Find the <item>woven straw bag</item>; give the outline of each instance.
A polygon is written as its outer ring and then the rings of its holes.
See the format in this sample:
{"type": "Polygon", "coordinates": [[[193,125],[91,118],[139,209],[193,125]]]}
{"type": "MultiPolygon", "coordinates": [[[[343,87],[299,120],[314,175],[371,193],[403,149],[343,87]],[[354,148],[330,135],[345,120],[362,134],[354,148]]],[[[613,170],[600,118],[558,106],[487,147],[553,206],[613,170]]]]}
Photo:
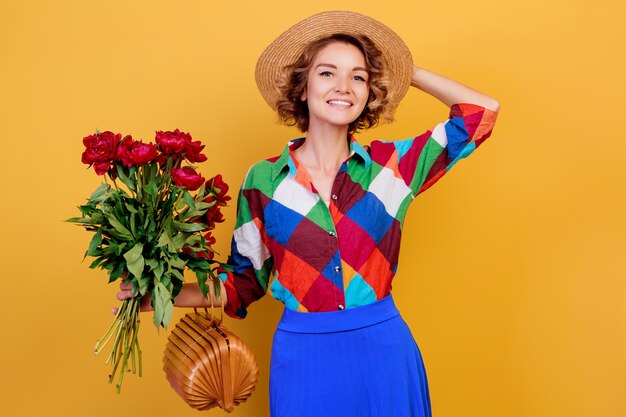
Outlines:
{"type": "Polygon", "coordinates": [[[232,412],[236,406],[248,399],[254,390],[259,374],[257,363],[252,352],[242,340],[221,324],[223,317],[223,305],[219,319],[205,309],[203,313],[195,309],[193,314],[188,314],[176,325],[168,339],[163,360],[166,377],[172,387],[188,405],[197,410],[205,410],[218,406],[228,412],[232,412]]]}

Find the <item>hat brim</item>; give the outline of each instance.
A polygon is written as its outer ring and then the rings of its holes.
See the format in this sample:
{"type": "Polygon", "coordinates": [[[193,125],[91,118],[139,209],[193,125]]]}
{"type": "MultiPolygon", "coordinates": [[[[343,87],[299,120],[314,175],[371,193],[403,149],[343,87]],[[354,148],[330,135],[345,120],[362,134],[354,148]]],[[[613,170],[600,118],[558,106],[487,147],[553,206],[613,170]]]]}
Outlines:
{"type": "Polygon", "coordinates": [[[380,22],[367,16],[352,11],[328,11],[311,16],[297,23],[283,33],[266,48],[257,61],[255,73],[256,82],[261,94],[269,106],[276,111],[276,103],[281,97],[278,85],[281,73],[285,66],[293,64],[305,50],[310,43],[322,38],[335,34],[364,35],[368,37],[382,53],[388,82],[388,92],[387,99],[391,110],[395,109],[406,93],[410,85],[413,69],[413,61],[410,51],[402,39],[392,30],[380,22]]]}

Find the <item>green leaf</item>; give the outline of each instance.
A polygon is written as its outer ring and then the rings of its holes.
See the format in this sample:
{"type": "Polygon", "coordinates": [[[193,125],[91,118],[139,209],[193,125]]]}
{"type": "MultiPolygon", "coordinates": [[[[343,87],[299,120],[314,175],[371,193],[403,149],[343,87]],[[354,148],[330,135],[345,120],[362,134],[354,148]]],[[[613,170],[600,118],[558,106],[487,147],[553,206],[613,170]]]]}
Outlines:
{"type": "Polygon", "coordinates": [[[172,301],[170,301],[165,303],[165,308],[164,310],[162,324],[164,328],[167,328],[171,320],[173,312],[173,308],[174,306],[172,301]]]}
{"type": "Polygon", "coordinates": [[[174,244],[175,250],[177,253],[184,245],[184,243],[186,239],[186,235],[182,233],[179,233],[174,236],[172,240],[174,244]]]}
{"type": "Polygon", "coordinates": [[[124,258],[126,259],[128,269],[133,275],[139,279],[141,278],[143,271],[145,262],[143,255],[142,257],[143,246],[141,243],[137,242],[131,249],[124,254],[124,258]]]}
{"type": "Polygon", "coordinates": [[[130,178],[129,177],[126,173],[126,168],[124,167],[120,164],[116,164],[117,168],[117,172],[119,179],[130,189],[128,190],[135,191],[136,189],[136,185],[133,179],[130,179],[133,178],[135,177],[133,176],[130,178]]]}
{"type": "Polygon", "coordinates": [[[145,275],[139,278],[138,279],[138,283],[139,287],[138,289],[141,296],[145,295],[148,289],[151,280],[149,275],[145,275]]]}
{"type": "Polygon", "coordinates": [[[151,182],[144,187],[144,193],[150,197],[154,201],[156,198],[158,193],[158,189],[156,185],[155,184],[151,182]]]}
{"type": "Polygon", "coordinates": [[[165,261],[161,260],[158,265],[154,270],[154,274],[156,279],[160,279],[163,275],[164,271],[164,262],[165,261]]]}
{"type": "Polygon", "coordinates": [[[195,209],[196,208],[194,199],[188,191],[184,191],[183,194],[182,201],[186,204],[193,209],[195,209]]]}
{"type": "Polygon", "coordinates": [[[166,228],[161,235],[157,244],[158,247],[162,247],[167,246],[167,249],[172,252],[175,252],[176,250],[174,243],[171,238],[169,228],[166,228]]]}
{"type": "Polygon", "coordinates": [[[101,216],[97,217],[97,219],[94,215],[92,218],[86,217],[75,217],[64,220],[67,222],[75,223],[79,223],[79,225],[99,225],[101,224],[103,219],[105,219],[101,216]]]}
{"type": "Polygon", "coordinates": [[[130,216],[130,230],[133,236],[137,236],[136,221],[136,213],[131,213],[130,216]]]}
{"type": "Polygon", "coordinates": [[[106,217],[111,225],[119,234],[119,235],[128,240],[132,240],[133,237],[131,233],[127,228],[122,225],[114,215],[110,214],[106,217]]]}
{"type": "Polygon", "coordinates": [[[161,325],[166,328],[171,318],[173,310],[173,306],[171,289],[166,287],[163,283],[160,282],[156,284],[152,293],[153,298],[154,316],[154,324],[158,327],[161,325]]]}
{"type": "Polygon", "coordinates": [[[150,271],[154,270],[159,264],[159,262],[157,259],[151,258],[152,259],[147,259],[146,258],[145,263],[150,269],[150,271]]]}
{"type": "Polygon", "coordinates": [[[184,240],[185,245],[192,246],[200,245],[201,241],[202,243],[203,237],[197,234],[193,234],[186,237],[185,242],[184,240]]]}
{"type": "Polygon", "coordinates": [[[121,261],[119,261],[111,271],[109,275],[109,283],[113,282],[119,278],[120,278],[124,270],[125,266],[125,262],[121,261]]]}
{"type": "Polygon", "coordinates": [[[101,263],[107,258],[104,257],[99,257],[93,261],[90,265],[89,268],[93,269],[97,268],[100,264],[101,263]]]}
{"type": "Polygon", "coordinates": [[[92,256],[96,256],[97,250],[102,242],[102,231],[100,228],[93,237],[89,245],[87,252],[88,255],[92,256]]]}
{"type": "Polygon", "coordinates": [[[97,210],[94,204],[88,204],[86,205],[78,206],[79,211],[81,212],[83,216],[89,216],[95,212],[97,210]]]}
{"type": "Polygon", "coordinates": [[[201,185],[201,186],[197,191],[197,192],[196,196],[198,201],[205,200],[203,199],[207,197],[205,195],[206,187],[206,182],[201,185]]]}
{"type": "Polygon", "coordinates": [[[185,267],[186,263],[186,261],[180,258],[176,255],[169,258],[168,261],[170,267],[168,270],[169,272],[173,268],[179,269],[181,270],[185,267]]]}
{"type": "Polygon", "coordinates": [[[125,203],[125,206],[128,211],[132,213],[137,213],[138,211],[133,205],[129,203],[125,203]]]}
{"type": "Polygon", "coordinates": [[[115,251],[116,256],[120,256],[122,252],[122,251],[126,246],[126,242],[124,242],[116,246],[115,251]]]}
{"type": "Polygon", "coordinates": [[[196,209],[199,211],[203,211],[209,208],[215,204],[215,202],[209,203],[202,201],[200,201],[195,203],[196,209]]]}
{"type": "Polygon", "coordinates": [[[183,232],[196,232],[204,230],[204,225],[197,223],[186,223],[178,222],[174,221],[173,224],[174,228],[183,232]]]}
{"type": "Polygon", "coordinates": [[[182,273],[178,270],[177,269],[173,269],[172,271],[171,269],[171,274],[175,276],[174,277],[181,281],[184,281],[184,277],[182,273]]]}
{"type": "Polygon", "coordinates": [[[65,222],[80,223],[85,223],[85,220],[89,220],[87,218],[83,217],[72,217],[67,219],[66,218],[65,222]]]}
{"type": "Polygon", "coordinates": [[[90,201],[99,202],[103,200],[106,196],[107,192],[110,188],[111,187],[107,184],[103,183],[97,188],[96,189],[89,198],[90,201]]]}
{"type": "Polygon", "coordinates": [[[209,292],[209,288],[207,284],[206,285],[207,277],[207,273],[204,271],[200,270],[196,270],[195,272],[198,284],[199,287],[205,297],[206,297],[209,292]]]}

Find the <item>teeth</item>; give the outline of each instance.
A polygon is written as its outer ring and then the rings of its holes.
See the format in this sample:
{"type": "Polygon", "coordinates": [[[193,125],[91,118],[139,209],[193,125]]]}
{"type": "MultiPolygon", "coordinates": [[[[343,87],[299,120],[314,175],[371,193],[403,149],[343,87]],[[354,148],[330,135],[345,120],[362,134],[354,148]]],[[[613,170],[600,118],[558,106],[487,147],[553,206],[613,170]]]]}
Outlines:
{"type": "Polygon", "coordinates": [[[348,101],[336,100],[331,100],[327,103],[334,105],[347,106],[351,106],[351,103],[347,102],[348,101]]]}

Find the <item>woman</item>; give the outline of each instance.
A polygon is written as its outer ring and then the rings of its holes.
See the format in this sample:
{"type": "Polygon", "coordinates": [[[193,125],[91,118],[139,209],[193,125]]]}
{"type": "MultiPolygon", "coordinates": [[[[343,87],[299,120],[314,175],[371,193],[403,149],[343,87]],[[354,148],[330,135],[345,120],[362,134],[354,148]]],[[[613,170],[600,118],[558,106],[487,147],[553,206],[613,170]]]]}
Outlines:
{"type": "MultiPolygon", "coordinates": [[[[257,83],[263,96],[285,124],[296,124],[307,136],[289,143],[281,155],[259,162],[249,170],[239,195],[237,221],[229,263],[234,272],[222,273],[223,284],[221,301],[213,298],[213,303],[225,302],[225,311],[233,317],[245,318],[247,306],[269,290],[286,307],[274,337],[270,378],[271,416],[431,416],[426,374],[417,345],[394,305],[389,289],[397,267],[402,222],[411,201],[445,174],[459,158],[466,157],[490,135],[499,106],[497,101],[466,86],[413,65],[410,53],[400,38],[382,23],[354,12],[327,12],[310,17],[292,27],[269,46],[257,63],[257,83]],[[408,140],[392,142],[375,141],[369,146],[361,146],[351,134],[376,125],[380,118],[388,121],[410,84],[450,106],[450,119],[424,134],[408,140]]],[[[186,284],[176,300],[178,306],[208,306],[196,284],[186,284]]],[[[130,298],[130,288],[123,286],[118,298],[130,298]]]]}

